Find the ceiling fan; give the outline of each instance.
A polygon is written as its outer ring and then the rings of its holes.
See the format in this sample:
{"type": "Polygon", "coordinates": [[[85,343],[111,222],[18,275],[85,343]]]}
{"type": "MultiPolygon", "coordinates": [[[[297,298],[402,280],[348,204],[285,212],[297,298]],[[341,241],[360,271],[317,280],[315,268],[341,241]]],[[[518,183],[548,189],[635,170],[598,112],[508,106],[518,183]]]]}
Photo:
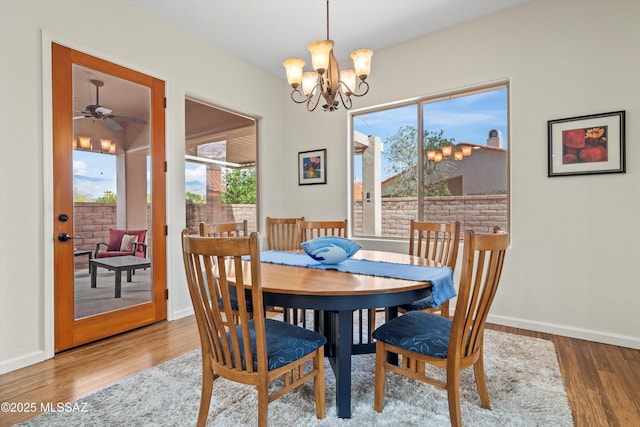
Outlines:
{"type": "Polygon", "coordinates": [[[92,105],[87,105],[83,111],[76,111],[82,113],[83,115],[74,117],[74,120],[93,117],[93,118],[102,120],[108,127],[114,130],[122,130],[122,127],[116,120],[142,124],[147,124],[146,120],[130,117],[114,115],[112,114],[112,110],[99,104],[99,88],[104,86],[104,82],[99,80],[91,79],[90,81],[96,88],[96,103],[92,105]]]}

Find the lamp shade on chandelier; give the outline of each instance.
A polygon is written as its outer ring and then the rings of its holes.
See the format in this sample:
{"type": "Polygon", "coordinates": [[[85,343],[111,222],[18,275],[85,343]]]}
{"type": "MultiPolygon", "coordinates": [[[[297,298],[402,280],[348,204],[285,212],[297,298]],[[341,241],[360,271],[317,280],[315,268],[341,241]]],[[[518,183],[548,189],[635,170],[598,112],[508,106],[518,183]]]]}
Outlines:
{"type": "Polygon", "coordinates": [[[362,97],[369,91],[369,86],[366,80],[370,73],[372,51],[368,49],[360,49],[351,53],[354,69],[340,70],[333,52],[334,41],[329,38],[329,0],[327,0],[327,40],[310,43],[308,49],[311,53],[313,72],[304,72],[305,61],[297,58],[286,59],[283,64],[286,70],[288,83],[292,87],[291,98],[295,103],[306,103],[307,111],[314,111],[320,103],[320,99],[324,99],[323,110],[328,111],[335,111],[341,103],[346,110],[352,107],[351,96],[362,97]]]}

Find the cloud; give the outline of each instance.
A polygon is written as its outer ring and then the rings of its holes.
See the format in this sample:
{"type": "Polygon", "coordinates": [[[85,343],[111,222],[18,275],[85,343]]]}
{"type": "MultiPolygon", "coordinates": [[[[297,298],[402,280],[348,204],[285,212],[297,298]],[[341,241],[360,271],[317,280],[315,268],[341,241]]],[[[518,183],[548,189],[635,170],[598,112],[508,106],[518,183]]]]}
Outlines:
{"type": "Polygon", "coordinates": [[[85,175],[87,166],[85,162],[81,161],[78,161],[74,160],[73,163],[73,174],[76,175],[85,175]]]}
{"type": "Polygon", "coordinates": [[[199,181],[205,184],[206,178],[206,166],[201,164],[196,165],[192,163],[187,162],[185,169],[185,181],[189,182],[192,181],[199,181]]]}

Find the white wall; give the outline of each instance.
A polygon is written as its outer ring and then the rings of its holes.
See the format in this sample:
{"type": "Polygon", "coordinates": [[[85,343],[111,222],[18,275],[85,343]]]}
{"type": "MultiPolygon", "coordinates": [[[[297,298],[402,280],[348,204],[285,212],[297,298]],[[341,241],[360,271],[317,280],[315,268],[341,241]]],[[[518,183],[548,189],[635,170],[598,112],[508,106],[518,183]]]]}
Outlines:
{"type": "MultiPolygon", "coordinates": [[[[492,310],[491,322],[640,348],[640,330],[637,319],[640,296],[640,271],[635,264],[640,258],[640,199],[638,195],[640,153],[636,147],[640,132],[640,2],[631,0],[599,1],[595,0],[565,1],[537,1],[374,53],[369,95],[354,101],[356,109],[508,79],[510,83],[510,130],[511,242],[503,279],[492,310]],[[547,178],[547,121],[557,119],[626,109],[627,174],[617,174],[547,178]]],[[[349,213],[347,190],[351,185],[348,174],[347,113],[309,113],[301,106],[285,102],[285,128],[288,186],[288,214],[313,219],[345,218],[349,213]],[[327,147],[327,186],[297,186],[295,152],[327,147]]],[[[404,250],[407,242],[364,241],[366,248],[404,250]]],[[[340,40],[335,40],[337,56],[347,56],[340,50],[340,40]]]]}
{"type": "MultiPolygon", "coordinates": [[[[53,41],[165,80],[167,84],[166,136],[168,169],[167,178],[168,255],[169,317],[173,318],[192,313],[182,266],[179,234],[184,225],[184,103],[185,95],[254,117],[259,119],[259,156],[264,156],[265,151],[282,151],[284,82],[195,37],[191,36],[125,1],[28,1],[0,0],[0,341],[0,374],[51,357],[53,353],[53,264],[52,255],[53,221],[51,185],[50,94],[50,62],[47,58],[48,42],[53,41]]],[[[281,210],[282,197],[277,190],[284,179],[279,164],[259,164],[261,195],[268,191],[271,196],[262,200],[263,212],[281,210]]]]}

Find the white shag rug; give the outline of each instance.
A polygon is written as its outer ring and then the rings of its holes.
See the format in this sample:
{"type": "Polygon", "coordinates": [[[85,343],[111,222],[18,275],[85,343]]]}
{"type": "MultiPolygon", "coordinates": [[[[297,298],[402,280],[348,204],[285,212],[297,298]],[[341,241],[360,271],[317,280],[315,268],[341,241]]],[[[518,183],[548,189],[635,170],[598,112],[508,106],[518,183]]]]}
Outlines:
{"type": "MultiPolygon", "coordinates": [[[[461,376],[462,419],[465,426],[572,426],[573,422],[554,347],[551,341],[485,330],[485,367],[492,410],[486,410],[481,407],[472,369],[466,369],[461,376]]],[[[193,351],[75,401],[74,408],[79,411],[43,414],[21,425],[33,426],[194,426],[197,419],[201,385],[200,351],[193,351]]],[[[269,404],[269,425],[278,426],[450,426],[446,391],[393,373],[387,375],[383,413],[373,411],[373,395],[375,354],[352,356],[352,419],[336,418],[335,395],[335,378],[327,359],[325,365],[327,414],[324,420],[316,420],[312,383],[307,384],[269,404]]],[[[209,426],[255,426],[257,422],[257,393],[253,387],[237,384],[221,378],[215,380],[208,421],[209,426]]]]}

